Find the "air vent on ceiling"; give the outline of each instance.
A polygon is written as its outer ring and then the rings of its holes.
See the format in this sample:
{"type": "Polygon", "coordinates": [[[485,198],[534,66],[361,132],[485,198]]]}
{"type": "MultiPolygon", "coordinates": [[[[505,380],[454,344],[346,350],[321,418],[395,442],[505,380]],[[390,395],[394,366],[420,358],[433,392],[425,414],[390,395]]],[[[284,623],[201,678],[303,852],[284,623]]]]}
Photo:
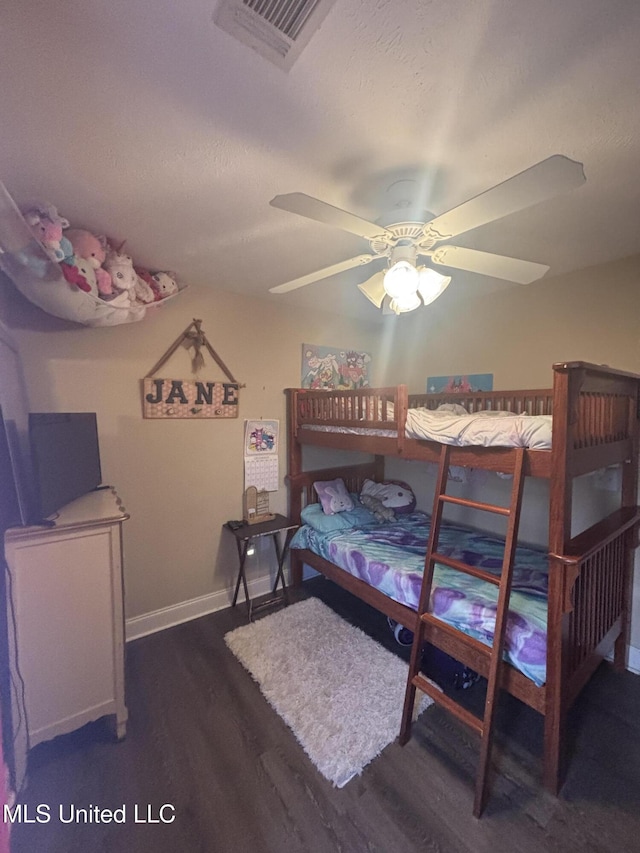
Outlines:
{"type": "Polygon", "coordinates": [[[286,71],[290,68],[326,16],[336,0],[220,0],[213,17],[217,26],[286,71]]]}

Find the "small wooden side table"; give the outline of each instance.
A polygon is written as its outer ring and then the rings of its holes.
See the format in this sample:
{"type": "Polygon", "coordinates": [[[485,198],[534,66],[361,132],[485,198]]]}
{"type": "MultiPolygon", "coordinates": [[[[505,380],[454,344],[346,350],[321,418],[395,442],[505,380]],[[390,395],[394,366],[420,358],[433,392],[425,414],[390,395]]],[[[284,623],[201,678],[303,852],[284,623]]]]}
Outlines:
{"type": "Polygon", "coordinates": [[[288,604],[287,588],[284,576],[284,563],[289,547],[292,538],[299,525],[283,515],[277,514],[274,519],[265,522],[253,524],[238,523],[228,521],[224,525],[235,537],[239,561],[239,571],[232,603],[235,608],[241,581],[243,585],[250,622],[254,612],[270,606],[277,603],[288,604]],[[274,597],[254,607],[249,595],[245,571],[245,566],[247,554],[251,540],[269,535],[273,540],[278,568],[272,593],[274,597]],[[286,531],[285,541],[281,548],[280,539],[280,531],[286,531]],[[282,596],[275,597],[279,581],[282,586],[282,596]]]}

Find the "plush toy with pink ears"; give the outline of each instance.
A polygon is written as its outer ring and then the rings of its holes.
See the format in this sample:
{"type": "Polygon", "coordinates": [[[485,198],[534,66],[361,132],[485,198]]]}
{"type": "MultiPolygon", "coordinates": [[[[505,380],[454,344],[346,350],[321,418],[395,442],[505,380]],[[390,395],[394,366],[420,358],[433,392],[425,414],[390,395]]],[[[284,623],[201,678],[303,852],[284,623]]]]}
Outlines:
{"type": "Polygon", "coordinates": [[[32,233],[40,242],[51,259],[57,262],[69,259],[73,253],[70,241],[63,234],[63,229],[69,228],[69,221],[59,215],[55,206],[49,203],[43,202],[35,205],[23,213],[24,218],[32,233]]]}
{"type": "Polygon", "coordinates": [[[84,260],[94,269],[98,292],[100,296],[111,296],[113,292],[111,276],[107,270],[102,267],[106,257],[106,238],[96,236],[86,229],[70,229],[67,234],[72,246],[76,258],[84,260]]]}

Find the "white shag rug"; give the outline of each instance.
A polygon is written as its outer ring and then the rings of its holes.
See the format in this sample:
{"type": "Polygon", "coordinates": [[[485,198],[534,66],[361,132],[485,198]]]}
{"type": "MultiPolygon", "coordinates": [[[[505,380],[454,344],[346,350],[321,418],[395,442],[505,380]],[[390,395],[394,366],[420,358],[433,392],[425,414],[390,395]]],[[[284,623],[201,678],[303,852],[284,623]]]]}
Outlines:
{"type": "MultiPolygon", "coordinates": [[[[264,696],[291,729],[309,757],[321,774],[339,788],[361,772],[399,733],[409,665],[357,628],[346,622],[318,599],[310,598],[227,633],[224,639],[230,649],[258,683],[264,696]]],[[[419,713],[431,704],[432,700],[418,691],[421,701],[419,713]]]]}

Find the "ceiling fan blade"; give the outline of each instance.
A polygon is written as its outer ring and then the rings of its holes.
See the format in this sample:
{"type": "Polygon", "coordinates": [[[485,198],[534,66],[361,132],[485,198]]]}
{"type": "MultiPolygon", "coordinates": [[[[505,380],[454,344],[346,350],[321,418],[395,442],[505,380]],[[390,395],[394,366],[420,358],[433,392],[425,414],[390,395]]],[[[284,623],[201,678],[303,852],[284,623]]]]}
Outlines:
{"type": "Polygon", "coordinates": [[[386,242],[394,241],[393,234],[382,226],[377,225],[322,201],[302,193],[291,193],[275,196],[270,202],[271,206],[290,212],[336,227],[369,240],[380,239],[386,242]]]}
{"type": "Polygon", "coordinates": [[[435,264],[442,265],[511,281],[521,284],[528,284],[542,277],[549,269],[548,265],[541,264],[456,246],[444,246],[435,249],[427,254],[435,264]]]}
{"type": "Polygon", "coordinates": [[[380,255],[362,254],[350,259],[330,266],[269,289],[270,293],[285,293],[299,288],[317,281],[348,270],[360,265],[364,265],[385,256],[380,255]]]}
{"type": "Polygon", "coordinates": [[[586,181],[582,163],[570,159],[562,155],[554,155],[426,223],[424,227],[425,237],[436,242],[453,237],[531,206],[570,190],[576,188],[586,181]]]}
{"type": "Polygon", "coordinates": [[[383,284],[385,271],[383,270],[374,275],[366,281],[358,286],[362,293],[379,309],[382,305],[386,293],[383,284]]]}

